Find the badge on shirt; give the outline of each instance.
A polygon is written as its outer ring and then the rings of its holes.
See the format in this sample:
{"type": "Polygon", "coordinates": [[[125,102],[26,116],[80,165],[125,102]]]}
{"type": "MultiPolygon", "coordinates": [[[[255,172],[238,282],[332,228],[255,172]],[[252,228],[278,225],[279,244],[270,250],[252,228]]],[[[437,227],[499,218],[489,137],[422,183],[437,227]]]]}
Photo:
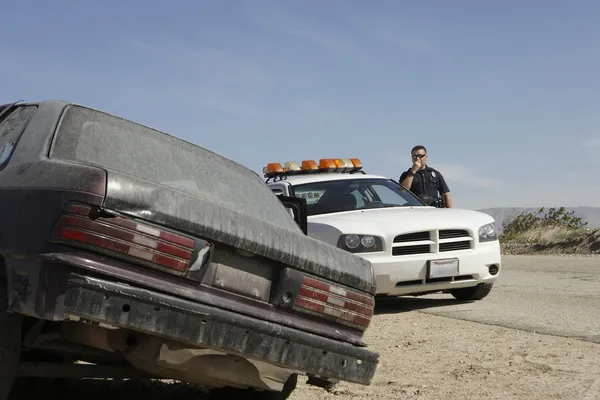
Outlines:
{"type": "Polygon", "coordinates": [[[434,171],[431,171],[431,174],[435,179],[436,175],[434,171]]]}

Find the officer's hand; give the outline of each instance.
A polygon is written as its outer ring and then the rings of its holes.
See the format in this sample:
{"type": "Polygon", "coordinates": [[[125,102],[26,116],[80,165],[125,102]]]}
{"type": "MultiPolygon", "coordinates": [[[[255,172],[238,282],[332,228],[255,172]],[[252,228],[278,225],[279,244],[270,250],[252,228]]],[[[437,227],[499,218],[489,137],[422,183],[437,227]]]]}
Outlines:
{"type": "Polygon", "coordinates": [[[422,166],[422,161],[421,159],[417,159],[413,164],[412,169],[412,171],[416,173],[422,166]]]}

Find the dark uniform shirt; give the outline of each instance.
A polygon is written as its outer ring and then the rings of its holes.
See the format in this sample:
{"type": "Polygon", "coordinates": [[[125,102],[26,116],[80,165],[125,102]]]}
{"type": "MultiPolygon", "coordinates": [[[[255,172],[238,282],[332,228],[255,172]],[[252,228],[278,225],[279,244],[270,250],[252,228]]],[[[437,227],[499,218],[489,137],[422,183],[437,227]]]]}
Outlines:
{"type": "MultiPolygon", "coordinates": [[[[417,196],[428,205],[432,205],[432,202],[436,201],[442,197],[446,193],[450,192],[450,191],[441,173],[432,167],[426,166],[426,168],[416,172],[413,178],[412,184],[409,190],[417,196]]],[[[401,174],[399,182],[401,183],[408,175],[411,171],[411,167],[401,174]]]]}

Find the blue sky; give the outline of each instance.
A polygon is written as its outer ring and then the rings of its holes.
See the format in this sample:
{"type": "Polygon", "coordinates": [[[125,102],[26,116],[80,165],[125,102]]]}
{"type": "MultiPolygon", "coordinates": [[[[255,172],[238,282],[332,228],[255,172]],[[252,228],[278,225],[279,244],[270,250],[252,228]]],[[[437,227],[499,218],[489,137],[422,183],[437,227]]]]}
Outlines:
{"type": "Polygon", "coordinates": [[[15,100],[65,99],[94,107],[158,128],[217,152],[260,173],[267,162],[338,157],[360,157],[367,171],[396,178],[410,165],[409,151],[414,144],[424,144],[430,152],[429,162],[446,176],[456,207],[471,208],[502,206],[600,206],[600,95],[600,2],[581,0],[575,2],[547,0],[487,2],[472,0],[438,1],[277,0],[152,2],[148,1],[50,1],[6,2],[0,15],[0,69],[3,79],[0,102],[15,100]]]}

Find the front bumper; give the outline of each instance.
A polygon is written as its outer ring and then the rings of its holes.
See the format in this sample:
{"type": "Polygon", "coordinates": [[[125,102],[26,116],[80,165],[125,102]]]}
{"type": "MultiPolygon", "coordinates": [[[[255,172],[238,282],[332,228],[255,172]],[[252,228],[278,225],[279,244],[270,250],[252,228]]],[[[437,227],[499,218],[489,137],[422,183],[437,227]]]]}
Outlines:
{"type": "Polygon", "coordinates": [[[377,283],[377,294],[396,296],[448,290],[457,288],[474,286],[484,282],[493,282],[498,278],[501,268],[501,254],[498,242],[477,244],[476,249],[442,253],[433,253],[405,256],[393,256],[389,254],[377,253],[360,255],[372,262],[375,271],[377,283]],[[457,258],[459,265],[459,273],[455,277],[428,279],[428,264],[430,260],[439,260],[457,258]],[[490,266],[497,266],[497,274],[490,273],[490,266]]]}
{"type": "Polygon", "coordinates": [[[368,350],[274,323],[260,320],[211,306],[193,302],[158,292],[97,278],[71,273],[64,299],[64,312],[70,317],[85,319],[150,335],[196,347],[214,349],[248,358],[270,363],[289,369],[317,376],[367,385],[371,382],[378,363],[378,354],[368,350]]]}

